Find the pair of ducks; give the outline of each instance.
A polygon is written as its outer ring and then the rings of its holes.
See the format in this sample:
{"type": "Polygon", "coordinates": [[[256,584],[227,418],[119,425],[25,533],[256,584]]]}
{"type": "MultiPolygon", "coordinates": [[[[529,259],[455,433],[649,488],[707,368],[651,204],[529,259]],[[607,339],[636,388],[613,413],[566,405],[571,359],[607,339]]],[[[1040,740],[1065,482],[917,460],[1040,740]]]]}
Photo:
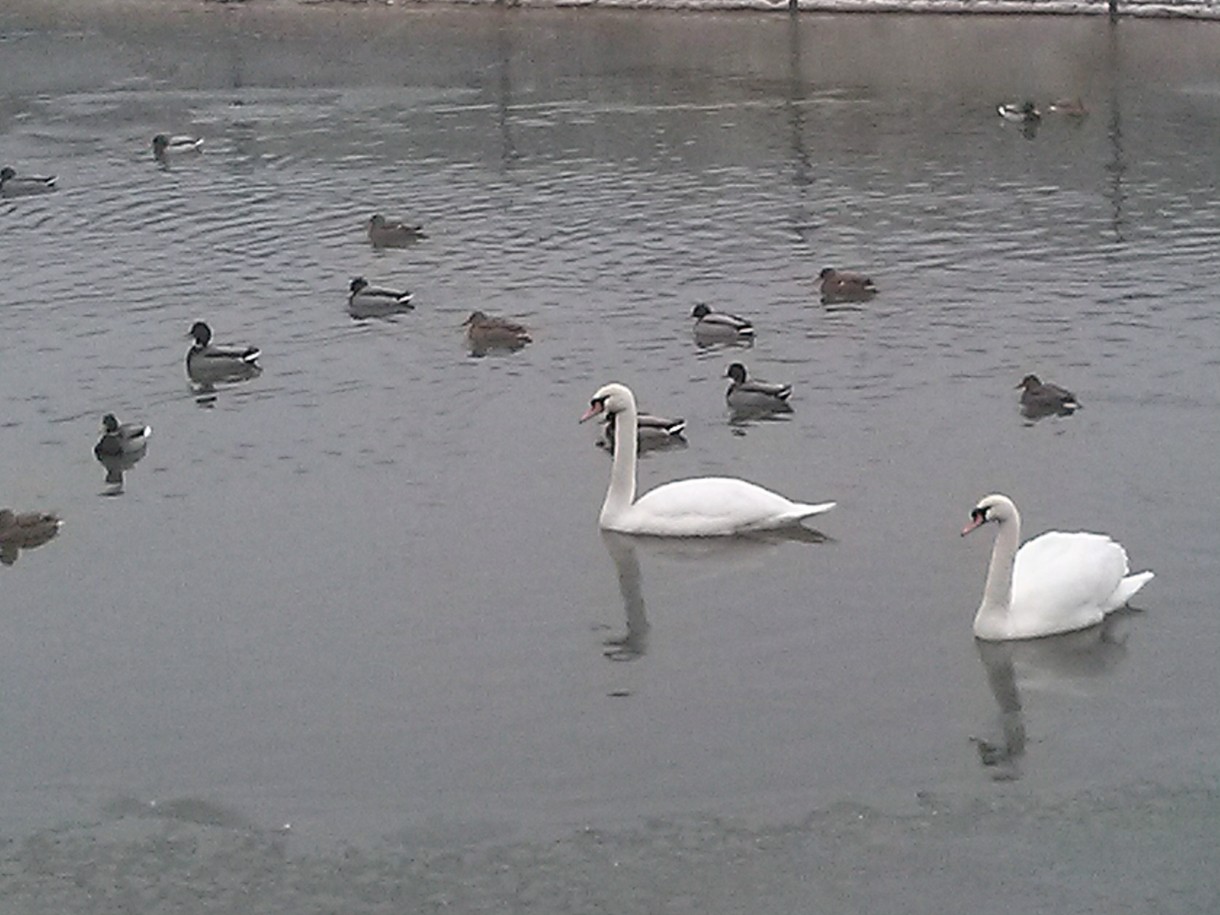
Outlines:
{"type": "MultiPolygon", "coordinates": [[[[726,401],[736,416],[792,412],[792,408],[788,402],[792,392],[792,385],[775,383],[749,378],[746,367],[742,363],[734,362],[728,366],[724,377],[732,379],[726,393],[726,401]]],[[[685,443],[685,420],[647,413],[637,413],[637,442],[641,452],[685,443]]],[[[613,450],[615,439],[615,427],[612,416],[608,416],[603,435],[606,446],[613,450]]]]}
{"type": "MultiPolygon", "coordinates": [[[[37,512],[17,513],[10,509],[0,509],[0,562],[9,566],[17,560],[20,550],[36,548],[54,538],[62,525],[62,520],[55,513],[37,512]]],[[[95,456],[107,467],[110,482],[114,473],[121,482],[121,472],[129,467],[143,455],[152,428],[136,423],[121,424],[113,413],[103,416],[102,436],[94,446],[95,456]]]]}
{"type": "MultiPolygon", "coordinates": [[[[212,343],[212,330],[205,322],[199,321],[192,326],[189,335],[195,341],[186,354],[187,375],[197,382],[215,382],[244,380],[262,373],[258,362],[262,352],[258,347],[247,345],[218,345],[212,343]]],[[[533,341],[528,329],[515,321],[476,310],[462,323],[473,349],[480,351],[493,348],[517,349],[533,341]]],[[[352,279],[349,306],[354,313],[364,308],[380,313],[411,308],[411,294],[370,286],[363,277],[352,279]]]]}
{"type": "MultiPolygon", "coordinates": [[[[691,317],[695,319],[694,332],[697,342],[704,344],[728,342],[749,343],[755,338],[755,329],[751,321],[734,314],[716,311],[704,303],[698,303],[692,310],[691,317]]],[[[863,274],[826,267],[819,272],[819,287],[823,303],[856,302],[867,301],[876,295],[878,290],[872,279],[863,274]]]]}
{"type": "MultiPolygon", "coordinates": [[[[1154,576],[1151,570],[1131,575],[1125,550],[1105,534],[1048,532],[1020,546],[1020,515],[1012,499],[994,493],[977,502],[962,536],[992,522],[997,529],[983,595],[972,626],[977,638],[989,641],[1023,640],[1076,631],[1097,625],[1111,612],[1123,606],[1154,576]]],[[[743,479],[724,477],[700,477],[667,482],[636,498],[638,410],[631,389],[613,382],[595,392],[581,422],[596,416],[607,416],[616,426],[615,438],[625,446],[615,449],[609,485],[599,517],[600,528],[627,534],[672,537],[710,537],[743,535],[800,527],[804,521],[835,508],[835,502],[799,503],[743,479]]]]}

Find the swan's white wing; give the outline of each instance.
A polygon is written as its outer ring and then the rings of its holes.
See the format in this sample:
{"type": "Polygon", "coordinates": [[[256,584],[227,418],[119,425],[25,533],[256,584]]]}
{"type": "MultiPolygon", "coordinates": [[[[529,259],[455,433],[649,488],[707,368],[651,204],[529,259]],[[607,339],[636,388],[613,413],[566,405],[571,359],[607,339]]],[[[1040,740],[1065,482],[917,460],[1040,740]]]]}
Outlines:
{"type": "Polygon", "coordinates": [[[775,493],[738,478],[705,477],[675,481],[662,485],[640,497],[625,516],[623,530],[672,536],[716,536],[795,525],[803,518],[830,510],[835,503],[812,505],[793,502],[775,493]]]}
{"type": "Polygon", "coordinates": [[[1106,613],[1122,605],[1123,600],[1115,601],[1123,578],[1128,573],[1128,561],[1124,548],[1105,535],[1082,532],[1069,533],[1052,531],[1027,542],[1018,552],[1014,563],[1012,600],[1010,619],[1015,630],[1048,634],[1083,628],[1100,622],[1106,613]]]}

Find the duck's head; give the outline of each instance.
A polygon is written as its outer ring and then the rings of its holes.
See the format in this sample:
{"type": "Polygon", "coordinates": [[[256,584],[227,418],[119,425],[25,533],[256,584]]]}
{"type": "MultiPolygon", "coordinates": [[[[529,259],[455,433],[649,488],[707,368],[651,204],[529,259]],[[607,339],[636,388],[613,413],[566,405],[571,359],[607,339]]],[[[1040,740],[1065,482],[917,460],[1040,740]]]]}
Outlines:
{"type": "Polygon", "coordinates": [[[119,423],[116,416],[111,413],[107,413],[102,420],[102,425],[103,431],[107,434],[112,434],[117,432],[119,428],[119,423]]]}
{"type": "Polygon", "coordinates": [[[579,422],[583,422],[593,417],[604,414],[608,419],[618,413],[628,409],[634,409],[635,405],[634,395],[627,386],[617,383],[610,383],[600,388],[591,399],[589,408],[582,416],[579,422]]]}
{"type": "Polygon", "coordinates": [[[706,303],[698,303],[693,309],[691,315],[693,318],[700,319],[712,313],[712,311],[706,303]]]}
{"type": "Polygon", "coordinates": [[[1031,374],[1027,374],[1016,387],[1018,389],[1028,390],[1041,386],[1041,382],[1037,375],[1031,374]]]}
{"type": "Polygon", "coordinates": [[[824,267],[818,275],[820,280],[824,280],[835,275],[836,271],[834,268],[828,267],[824,267]]]}
{"type": "Polygon", "coordinates": [[[476,310],[472,312],[468,318],[463,322],[461,326],[474,326],[484,322],[487,320],[487,316],[481,311],[476,310]]]}
{"type": "Polygon", "coordinates": [[[724,377],[732,379],[735,383],[740,384],[744,383],[747,378],[747,371],[745,366],[739,362],[734,362],[728,366],[724,377]]]}
{"type": "Polygon", "coordinates": [[[349,289],[352,293],[356,293],[365,288],[370,284],[362,277],[356,277],[351,280],[349,289]]]}
{"type": "Polygon", "coordinates": [[[368,224],[370,228],[375,229],[383,228],[386,224],[385,218],[380,214],[373,214],[369,220],[368,224]]]}
{"type": "Polygon", "coordinates": [[[961,537],[989,522],[1003,523],[1017,517],[1016,507],[1012,500],[1002,494],[993,494],[982,498],[971,512],[971,522],[961,531],[961,537]]]}
{"type": "Polygon", "coordinates": [[[156,134],[152,140],[152,147],[155,154],[159,155],[163,154],[169,145],[169,137],[164,134],[156,134]]]}
{"type": "Polygon", "coordinates": [[[6,181],[16,177],[16,172],[12,167],[6,166],[0,169],[0,181],[6,181]]]}
{"type": "Polygon", "coordinates": [[[210,327],[205,322],[197,321],[192,326],[187,336],[192,337],[198,346],[207,346],[210,341],[212,334],[210,327]]]}

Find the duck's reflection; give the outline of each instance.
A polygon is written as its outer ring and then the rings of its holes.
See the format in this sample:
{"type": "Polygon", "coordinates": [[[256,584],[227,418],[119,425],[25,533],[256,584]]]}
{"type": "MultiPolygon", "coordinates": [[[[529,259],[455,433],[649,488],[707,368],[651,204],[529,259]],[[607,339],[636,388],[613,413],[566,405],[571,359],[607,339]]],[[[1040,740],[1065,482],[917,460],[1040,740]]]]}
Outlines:
{"type": "Polygon", "coordinates": [[[1025,421],[1024,426],[1031,426],[1043,419],[1054,416],[1065,417],[1074,415],[1075,407],[1067,407],[1057,404],[1032,403],[1021,405],[1020,412],[1025,421]]]}
{"type": "Polygon", "coordinates": [[[206,374],[188,373],[188,378],[192,392],[198,405],[207,408],[213,407],[218,400],[220,390],[239,385],[258,377],[261,373],[261,368],[255,366],[250,370],[240,373],[231,373],[210,378],[206,374]]]}
{"type": "Polygon", "coordinates": [[[1026,749],[1026,729],[1021,699],[1021,691],[1068,692],[1076,681],[1110,674],[1126,655],[1125,634],[1121,629],[1125,615],[1121,611],[1108,616],[1103,623],[1090,629],[1058,636],[1016,642],[990,642],[976,639],[976,647],[987,674],[990,688],[999,708],[1000,740],[994,741],[974,737],[980,760],[996,780],[1014,780],[1021,777],[1020,764],[1026,749]]]}
{"type": "Polygon", "coordinates": [[[129,470],[144,457],[146,451],[142,449],[133,453],[107,454],[96,454],[97,460],[102,464],[106,471],[105,482],[109,488],[104,495],[120,495],[124,491],[125,473],[129,470]]]}
{"type": "Polygon", "coordinates": [[[635,660],[646,653],[649,627],[642,587],[642,577],[638,555],[640,551],[652,558],[673,562],[714,562],[718,574],[756,564],[766,555],[783,543],[823,543],[831,541],[825,534],[811,528],[795,527],[789,529],[728,537],[702,537],[682,538],[635,536],[602,530],[601,536],[615,565],[624,606],[626,624],[623,633],[603,640],[605,657],[617,661],[635,660]]]}
{"type": "Polygon", "coordinates": [[[789,405],[785,404],[777,407],[755,406],[730,406],[728,410],[728,422],[734,434],[743,435],[748,428],[762,423],[779,422],[786,422],[792,420],[793,408],[789,405]]]}

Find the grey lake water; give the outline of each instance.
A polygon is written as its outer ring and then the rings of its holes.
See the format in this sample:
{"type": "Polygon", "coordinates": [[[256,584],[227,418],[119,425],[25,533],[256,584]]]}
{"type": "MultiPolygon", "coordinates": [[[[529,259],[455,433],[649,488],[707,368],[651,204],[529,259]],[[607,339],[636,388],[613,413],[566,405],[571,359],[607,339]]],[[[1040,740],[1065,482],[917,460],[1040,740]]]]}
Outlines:
{"type": "Polygon", "coordinates": [[[21,173],[57,173],[57,193],[0,200],[0,507],[60,513],[60,535],[0,566],[0,912],[46,912],[1206,912],[1220,907],[1220,738],[1216,714],[1220,641],[1220,258],[1220,24],[1065,18],[975,18],[305,6],[14,4],[0,12],[0,159],[21,173]],[[838,500],[809,540],[661,541],[602,536],[596,527],[610,460],[580,416],[598,386],[627,382],[647,409],[687,419],[686,445],[642,456],[641,486],[696,475],[739,475],[803,501],[838,500]],[[1021,644],[977,646],[970,630],[990,554],[990,533],[957,536],[978,498],[997,490],[1018,501],[1027,537],[1049,529],[1106,531],[1157,577],[1103,630],[1021,644]],[[186,330],[201,318],[224,340],[261,346],[261,376],[202,390],[185,376],[186,330]],[[795,386],[792,413],[768,421],[729,415],[723,374],[731,361],[795,386]],[[148,452],[116,485],[91,453],[104,412],[153,426],[148,452]],[[534,341],[517,352],[470,353],[460,323],[476,308],[525,322],[534,341]],[[754,320],[751,348],[698,347],[689,313],[700,301],[754,320]],[[414,291],[413,313],[354,321],[345,306],[355,275],[414,291]],[[1029,371],[1072,389],[1084,409],[1031,422],[1020,414],[1016,383],[1029,371]],[[821,304],[815,278],[824,265],[868,271],[882,292],[868,304],[821,304]],[[1047,114],[1035,130],[997,118],[997,103],[1080,95],[1090,113],[1082,120],[1047,114]],[[428,238],[406,248],[373,249],[362,228],[373,212],[424,223],[428,238]],[[202,135],[203,155],[158,165],[149,144],[156,132],[202,135]]]}

